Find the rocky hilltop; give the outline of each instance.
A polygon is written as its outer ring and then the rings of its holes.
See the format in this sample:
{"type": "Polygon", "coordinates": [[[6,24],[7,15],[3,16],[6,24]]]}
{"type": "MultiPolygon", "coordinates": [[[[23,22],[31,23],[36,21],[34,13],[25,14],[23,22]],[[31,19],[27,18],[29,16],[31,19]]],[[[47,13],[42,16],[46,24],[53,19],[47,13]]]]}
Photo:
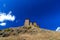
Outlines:
{"type": "Polygon", "coordinates": [[[26,18],[24,25],[22,26],[12,28],[12,27],[7,29],[1,30],[0,31],[0,40],[60,40],[60,32],[52,31],[40,28],[36,23],[36,22],[33,23],[31,22],[27,19],[26,18]]]}

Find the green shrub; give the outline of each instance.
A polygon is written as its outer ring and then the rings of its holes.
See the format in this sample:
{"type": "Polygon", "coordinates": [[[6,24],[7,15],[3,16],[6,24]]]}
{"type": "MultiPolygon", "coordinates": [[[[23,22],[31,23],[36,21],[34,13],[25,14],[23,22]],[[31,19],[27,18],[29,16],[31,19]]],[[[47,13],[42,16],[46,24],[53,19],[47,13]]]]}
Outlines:
{"type": "Polygon", "coordinates": [[[28,29],[31,29],[31,26],[29,26],[28,29]]]}
{"type": "Polygon", "coordinates": [[[10,31],[10,29],[6,29],[3,31],[8,31],[6,32],[10,31]]]}

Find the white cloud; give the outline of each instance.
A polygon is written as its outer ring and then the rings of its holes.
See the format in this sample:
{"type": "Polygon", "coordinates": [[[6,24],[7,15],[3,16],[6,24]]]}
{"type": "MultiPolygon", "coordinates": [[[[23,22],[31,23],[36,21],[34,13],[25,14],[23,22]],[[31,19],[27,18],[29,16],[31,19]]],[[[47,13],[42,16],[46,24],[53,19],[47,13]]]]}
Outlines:
{"type": "Polygon", "coordinates": [[[14,21],[15,20],[15,16],[13,15],[12,17],[11,12],[12,14],[11,10],[8,14],[1,12],[0,13],[0,22],[4,22],[6,20],[10,21],[14,21]]]}
{"type": "Polygon", "coordinates": [[[56,27],[58,28],[55,30],[60,32],[60,27],[56,27]]]}
{"type": "Polygon", "coordinates": [[[0,23],[0,26],[6,26],[6,23],[0,23]]]}

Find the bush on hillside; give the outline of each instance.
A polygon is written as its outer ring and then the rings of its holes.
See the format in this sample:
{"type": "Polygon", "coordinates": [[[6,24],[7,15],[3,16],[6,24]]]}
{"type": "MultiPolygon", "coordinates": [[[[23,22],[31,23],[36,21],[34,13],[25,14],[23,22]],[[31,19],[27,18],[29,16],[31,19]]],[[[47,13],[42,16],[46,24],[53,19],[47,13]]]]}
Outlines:
{"type": "Polygon", "coordinates": [[[8,32],[12,30],[9,29],[5,29],[4,31],[8,32]]]}

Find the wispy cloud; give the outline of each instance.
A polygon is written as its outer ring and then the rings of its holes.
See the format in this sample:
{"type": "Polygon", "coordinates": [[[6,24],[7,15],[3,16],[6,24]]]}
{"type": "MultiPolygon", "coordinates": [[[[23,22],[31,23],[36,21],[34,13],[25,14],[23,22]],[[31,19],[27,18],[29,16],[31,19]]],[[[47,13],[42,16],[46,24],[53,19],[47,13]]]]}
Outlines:
{"type": "Polygon", "coordinates": [[[0,26],[6,26],[6,23],[0,23],[0,26]]]}
{"type": "Polygon", "coordinates": [[[60,32],[60,27],[56,27],[58,28],[55,30],[60,32]]]}
{"type": "Polygon", "coordinates": [[[6,13],[0,12],[0,26],[6,26],[6,23],[3,21],[12,21],[12,23],[15,19],[15,16],[10,14],[13,12],[11,10],[8,14],[6,13]]]}
{"type": "Polygon", "coordinates": [[[10,21],[14,21],[15,20],[15,16],[13,15],[12,17],[11,12],[12,14],[11,10],[8,14],[0,12],[0,22],[4,22],[6,20],[10,21]]]}

